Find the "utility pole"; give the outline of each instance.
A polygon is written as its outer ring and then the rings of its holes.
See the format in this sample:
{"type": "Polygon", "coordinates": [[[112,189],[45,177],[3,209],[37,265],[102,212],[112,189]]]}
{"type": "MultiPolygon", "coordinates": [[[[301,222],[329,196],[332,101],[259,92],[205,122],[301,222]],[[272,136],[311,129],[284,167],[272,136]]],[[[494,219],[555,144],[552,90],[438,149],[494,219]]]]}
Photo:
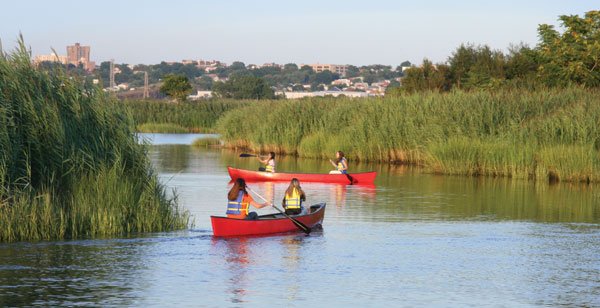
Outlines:
{"type": "Polygon", "coordinates": [[[144,71],[144,88],[143,97],[144,99],[149,98],[149,92],[148,79],[148,75],[147,71],[144,71]]]}
{"type": "Polygon", "coordinates": [[[110,70],[109,74],[110,82],[110,88],[112,88],[116,87],[115,81],[114,78],[114,59],[111,59],[110,62],[110,70]]]}

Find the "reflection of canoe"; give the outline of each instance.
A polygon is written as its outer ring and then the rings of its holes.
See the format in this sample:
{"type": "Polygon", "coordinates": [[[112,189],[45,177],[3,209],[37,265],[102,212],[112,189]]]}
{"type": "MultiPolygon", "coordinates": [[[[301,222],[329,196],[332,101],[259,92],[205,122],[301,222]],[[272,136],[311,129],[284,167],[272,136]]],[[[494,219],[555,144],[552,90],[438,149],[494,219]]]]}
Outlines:
{"type": "Polygon", "coordinates": [[[301,182],[312,182],[339,183],[350,184],[350,179],[352,179],[352,184],[366,184],[373,183],[377,173],[375,171],[356,173],[350,173],[349,176],[344,174],[326,174],[304,173],[265,172],[257,171],[253,171],[228,167],[228,171],[232,180],[236,180],[238,178],[242,178],[247,181],[289,181],[294,178],[296,178],[301,182]]]}
{"type": "MultiPolygon", "coordinates": [[[[296,231],[301,231],[292,221],[281,214],[276,214],[260,215],[257,220],[248,220],[234,219],[225,217],[211,216],[211,220],[213,231],[213,235],[218,237],[258,235],[281,233],[296,231]]],[[[292,217],[310,228],[314,227],[322,223],[326,206],[324,202],[310,207],[310,213],[308,214],[292,217]]]]}

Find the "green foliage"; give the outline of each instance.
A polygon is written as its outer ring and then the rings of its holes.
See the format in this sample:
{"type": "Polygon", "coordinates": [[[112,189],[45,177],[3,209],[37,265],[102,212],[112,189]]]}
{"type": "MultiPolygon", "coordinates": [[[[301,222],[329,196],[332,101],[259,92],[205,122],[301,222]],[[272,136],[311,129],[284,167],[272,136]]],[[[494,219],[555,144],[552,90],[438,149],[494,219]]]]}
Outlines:
{"type": "MultiPolygon", "coordinates": [[[[545,87],[562,87],[570,85],[580,85],[588,87],[600,87],[600,11],[588,11],[583,18],[576,15],[558,17],[565,30],[562,34],[556,31],[552,25],[541,24],[538,29],[540,44],[533,49],[523,45],[511,47],[507,56],[499,51],[495,51],[485,45],[462,44],[451,54],[446,64],[433,65],[428,60],[424,60],[421,66],[407,71],[402,82],[406,92],[441,90],[447,91],[452,89],[473,90],[507,88],[521,88],[533,90],[545,87]],[[438,74],[427,74],[435,69],[442,71],[438,74]]],[[[394,89],[391,93],[403,92],[394,89]]]]}
{"type": "Polygon", "coordinates": [[[183,75],[175,75],[171,74],[164,77],[163,83],[160,88],[160,92],[173,98],[180,102],[184,102],[189,94],[192,92],[192,87],[187,77],[183,75]]]}
{"type": "Polygon", "coordinates": [[[195,140],[192,144],[192,146],[197,147],[219,146],[221,145],[221,142],[219,138],[214,138],[210,137],[212,138],[199,138],[195,140]]]}
{"type": "Polygon", "coordinates": [[[559,18],[561,24],[565,29],[562,34],[555,30],[552,25],[543,24],[539,26],[538,31],[541,41],[538,48],[542,59],[542,63],[539,69],[541,77],[550,85],[565,85],[571,83],[579,84],[590,87],[600,87],[600,11],[588,11],[583,18],[576,15],[564,15],[559,18]]]}
{"type": "Polygon", "coordinates": [[[575,88],[561,90],[542,89],[534,91],[497,90],[493,92],[477,91],[470,92],[456,91],[444,94],[430,92],[366,99],[336,99],[326,98],[291,101],[270,101],[258,102],[227,112],[218,120],[217,129],[226,143],[231,146],[244,146],[256,151],[270,150],[308,157],[330,157],[341,148],[352,160],[380,161],[420,165],[433,172],[451,174],[505,176],[517,178],[547,180],[551,178],[568,181],[600,182],[600,97],[599,92],[575,88]],[[258,117],[262,121],[246,121],[258,117]]]}
{"type": "Polygon", "coordinates": [[[213,100],[201,101],[192,101],[185,104],[175,104],[163,101],[141,100],[126,100],[121,103],[130,110],[139,131],[144,132],[176,133],[183,132],[209,132],[214,131],[214,126],[218,118],[224,113],[229,110],[242,107],[248,104],[248,102],[242,101],[213,100]]]}
{"type": "Polygon", "coordinates": [[[195,129],[191,129],[185,128],[179,125],[171,123],[145,123],[141,124],[137,127],[137,131],[143,133],[187,133],[196,131],[195,129]]]}
{"type": "Polygon", "coordinates": [[[213,85],[213,93],[218,97],[224,98],[245,99],[267,99],[274,98],[274,92],[265,81],[261,78],[248,75],[235,75],[225,82],[218,82],[213,85]]]}
{"type": "Polygon", "coordinates": [[[126,110],[119,104],[110,100],[100,89],[65,75],[61,68],[51,71],[33,68],[28,52],[21,38],[19,50],[11,54],[0,54],[0,241],[9,241],[70,238],[85,236],[113,236],[136,232],[171,230],[187,227],[188,215],[180,212],[173,200],[168,199],[151,168],[144,146],[139,145],[134,135],[133,124],[126,110]]]}
{"type": "MultiPolygon", "coordinates": [[[[425,59],[421,67],[414,67],[410,68],[405,71],[405,76],[402,80],[402,88],[400,91],[411,93],[423,91],[446,91],[450,88],[447,77],[449,74],[449,70],[448,66],[443,64],[433,65],[429,60],[425,59]]],[[[389,92],[392,94],[399,91],[398,90],[389,92]]]]}

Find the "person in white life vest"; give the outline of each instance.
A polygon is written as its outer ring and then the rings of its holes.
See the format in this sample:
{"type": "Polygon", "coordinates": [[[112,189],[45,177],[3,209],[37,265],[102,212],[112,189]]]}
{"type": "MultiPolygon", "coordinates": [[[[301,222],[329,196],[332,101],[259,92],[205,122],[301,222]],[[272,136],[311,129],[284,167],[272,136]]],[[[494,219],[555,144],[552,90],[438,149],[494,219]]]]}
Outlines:
{"type": "Polygon", "coordinates": [[[275,154],[274,152],[270,152],[268,158],[263,160],[258,155],[257,158],[261,163],[265,165],[265,167],[261,167],[260,166],[259,171],[274,172],[275,172],[275,154]]]}
{"type": "Polygon", "coordinates": [[[337,169],[329,172],[331,174],[347,174],[348,166],[347,161],[343,152],[341,151],[337,151],[336,154],[336,161],[330,160],[331,164],[337,169]]]}

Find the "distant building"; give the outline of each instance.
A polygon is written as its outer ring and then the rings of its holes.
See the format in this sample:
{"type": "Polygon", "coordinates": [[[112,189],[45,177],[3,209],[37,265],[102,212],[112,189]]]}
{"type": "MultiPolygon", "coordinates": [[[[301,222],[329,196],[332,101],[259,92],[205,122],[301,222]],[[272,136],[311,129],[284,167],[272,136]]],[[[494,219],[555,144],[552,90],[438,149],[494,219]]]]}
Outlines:
{"type": "Polygon", "coordinates": [[[269,67],[282,68],[282,65],[281,64],[273,63],[265,63],[260,67],[269,67]]]}
{"type": "Polygon", "coordinates": [[[192,100],[207,99],[211,98],[212,96],[212,91],[201,91],[199,89],[195,95],[190,95],[189,94],[188,99],[192,100]]]}
{"type": "Polygon", "coordinates": [[[282,93],[280,92],[275,94],[281,95],[281,94],[285,95],[285,98],[290,99],[298,99],[308,97],[320,97],[331,96],[335,97],[342,96],[353,98],[366,97],[370,96],[367,92],[362,92],[342,91],[338,89],[339,90],[328,91],[306,92],[286,92],[282,93]]]}
{"type": "MultiPolygon", "coordinates": [[[[325,64],[324,64],[311,64],[307,65],[310,66],[314,71],[318,73],[327,70],[333,73],[338,73],[341,77],[345,77],[347,72],[348,66],[348,65],[325,64]]],[[[302,64],[301,67],[303,66],[302,64]]]]}
{"type": "Polygon", "coordinates": [[[81,63],[87,71],[93,71],[95,68],[95,62],[90,61],[90,46],[82,46],[78,43],[75,43],[75,45],[67,46],[67,63],[77,66],[81,63]]]}
{"type": "Polygon", "coordinates": [[[203,69],[212,68],[216,69],[218,67],[226,67],[225,63],[215,60],[198,60],[196,65],[197,65],[198,68],[203,69]]]}
{"type": "Polygon", "coordinates": [[[336,86],[341,85],[349,86],[351,85],[351,81],[348,79],[338,79],[333,81],[332,80],[331,84],[336,86]]]}
{"type": "Polygon", "coordinates": [[[66,65],[67,63],[67,57],[58,55],[55,53],[48,55],[39,55],[34,57],[33,61],[36,65],[42,62],[58,62],[66,65]]]}

